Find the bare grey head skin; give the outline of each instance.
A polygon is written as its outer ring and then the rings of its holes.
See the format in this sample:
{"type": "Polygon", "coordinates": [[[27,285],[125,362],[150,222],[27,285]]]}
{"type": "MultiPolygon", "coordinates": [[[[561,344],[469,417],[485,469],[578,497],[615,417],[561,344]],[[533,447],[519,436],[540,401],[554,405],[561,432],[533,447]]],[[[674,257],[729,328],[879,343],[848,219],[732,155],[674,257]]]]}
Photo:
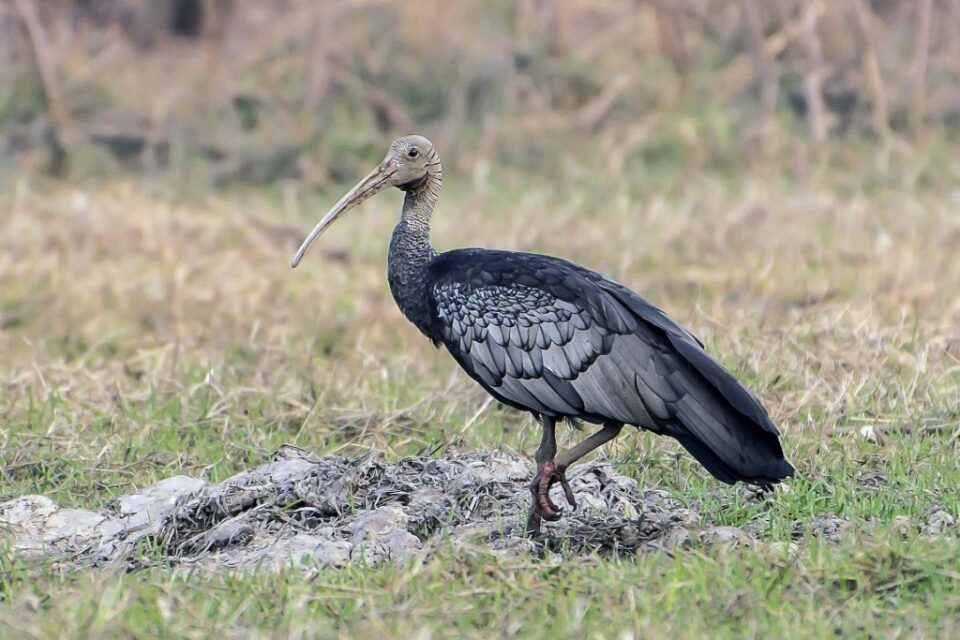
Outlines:
{"type": "Polygon", "coordinates": [[[409,192],[421,188],[429,182],[439,183],[441,172],[439,157],[432,143],[425,137],[418,135],[409,135],[396,140],[391,144],[383,161],[341,198],[317,224],[303,242],[291,261],[291,266],[296,267],[315,240],[341,216],[345,213],[386,188],[393,186],[409,192]]]}

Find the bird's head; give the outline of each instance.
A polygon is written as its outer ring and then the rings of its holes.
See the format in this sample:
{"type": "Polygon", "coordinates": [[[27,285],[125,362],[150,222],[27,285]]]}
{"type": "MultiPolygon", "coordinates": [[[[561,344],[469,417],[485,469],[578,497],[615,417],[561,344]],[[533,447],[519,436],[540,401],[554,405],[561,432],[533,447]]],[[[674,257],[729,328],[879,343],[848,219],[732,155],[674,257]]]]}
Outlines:
{"type": "Polygon", "coordinates": [[[393,186],[407,191],[422,185],[430,175],[440,175],[440,161],[432,143],[423,136],[411,135],[396,139],[391,145],[383,161],[343,196],[317,224],[303,242],[291,261],[291,266],[296,267],[312,244],[332,223],[346,212],[388,187],[393,186]]]}

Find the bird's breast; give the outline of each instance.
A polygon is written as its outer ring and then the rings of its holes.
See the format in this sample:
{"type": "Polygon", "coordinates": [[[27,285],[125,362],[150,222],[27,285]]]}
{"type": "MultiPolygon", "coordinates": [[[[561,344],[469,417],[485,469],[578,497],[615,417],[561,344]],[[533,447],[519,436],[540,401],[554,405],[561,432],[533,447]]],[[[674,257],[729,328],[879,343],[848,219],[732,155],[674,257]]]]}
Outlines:
{"type": "Polygon", "coordinates": [[[432,307],[430,294],[431,282],[429,271],[429,264],[432,257],[429,252],[419,252],[393,242],[388,257],[388,266],[387,273],[390,290],[395,301],[404,316],[416,326],[427,338],[436,339],[431,329],[433,324],[432,307]]]}

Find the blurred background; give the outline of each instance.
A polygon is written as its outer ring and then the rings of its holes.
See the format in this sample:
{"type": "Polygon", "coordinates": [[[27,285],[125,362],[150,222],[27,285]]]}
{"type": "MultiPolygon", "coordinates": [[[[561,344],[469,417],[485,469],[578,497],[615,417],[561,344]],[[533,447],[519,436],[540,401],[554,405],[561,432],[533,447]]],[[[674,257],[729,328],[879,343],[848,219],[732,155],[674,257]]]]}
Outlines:
{"type": "MultiPolygon", "coordinates": [[[[277,445],[290,442],[315,451],[407,455],[457,445],[530,451],[540,436],[528,417],[499,407],[401,317],[384,281],[386,247],[400,208],[400,193],[387,192],[340,220],[295,272],[287,262],[306,232],[352,183],[380,161],[393,137],[416,131],[433,139],[444,163],[444,189],[433,225],[436,247],[483,246],[560,255],[623,281],[690,328],[765,401],[803,475],[870,458],[879,470],[905,450],[857,439],[860,427],[955,428],[960,400],[960,0],[500,0],[454,1],[0,0],[0,447],[0,494],[51,493],[70,503],[97,504],[114,494],[179,472],[219,479],[265,459],[277,445]]],[[[644,483],[710,491],[716,486],[669,441],[625,438],[605,449],[644,483]]]]}
{"type": "MultiPolygon", "coordinates": [[[[323,455],[396,457],[497,448],[530,455],[541,435],[530,416],[499,406],[400,315],[384,278],[388,238],[401,210],[401,193],[390,189],[340,219],[294,272],[288,261],[305,234],[345,190],[380,161],[393,137],[416,132],[432,139],[444,163],[444,186],[432,228],[437,249],[478,246],[557,254],[629,285],[704,340],[706,348],[762,398],[799,473],[773,501],[757,501],[718,483],[671,440],[630,430],[597,454],[646,488],[667,492],[708,524],[735,525],[790,547],[730,544],[685,555],[648,554],[634,564],[589,559],[559,573],[552,561],[531,578],[529,555],[463,555],[392,573],[345,572],[335,579],[309,574],[300,592],[280,582],[195,583],[192,565],[118,580],[76,581],[57,564],[48,582],[26,587],[0,553],[0,637],[45,637],[80,627],[93,637],[211,636],[249,637],[254,626],[266,637],[336,633],[363,638],[462,633],[492,620],[505,638],[535,619],[531,633],[585,637],[597,614],[639,637],[710,636],[764,637],[957,637],[956,543],[960,505],[960,0],[0,0],[0,502],[26,494],[48,495],[62,506],[107,507],[116,498],[180,473],[216,482],[265,461],[286,442],[323,455]]],[[[561,448],[584,436],[563,426],[561,448]]]]}
{"type": "Polygon", "coordinates": [[[589,146],[602,152],[601,170],[614,173],[636,166],[652,173],[782,161],[784,169],[806,176],[818,159],[816,148],[878,145],[881,163],[919,141],[956,137],[960,131],[960,0],[639,0],[393,1],[389,0],[233,2],[223,0],[6,0],[0,4],[0,168],[73,177],[128,171],[158,173],[207,185],[288,181],[321,188],[357,173],[380,155],[389,139],[416,130],[434,139],[447,164],[482,185],[492,164],[542,171],[564,168],[559,150],[589,146]]]}

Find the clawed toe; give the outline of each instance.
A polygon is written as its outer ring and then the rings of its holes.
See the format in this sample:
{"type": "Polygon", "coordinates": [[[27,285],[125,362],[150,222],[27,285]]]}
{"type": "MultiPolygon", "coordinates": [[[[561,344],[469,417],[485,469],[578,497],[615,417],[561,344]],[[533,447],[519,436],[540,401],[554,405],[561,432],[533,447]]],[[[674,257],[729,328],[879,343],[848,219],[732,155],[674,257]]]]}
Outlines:
{"type": "Polygon", "coordinates": [[[554,503],[549,496],[550,489],[554,483],[559,482],[564,492],[565,499],[572,508],[576,508],[576,503],[572,489],[564,474],[565,470],[558,467],[552,460],[543,465],[531,484],[530,489],[533,500],[527,529],[530,534],[538,534],[542,520],[555,521],[562,517],[563,510],[554,503]]]}
{"type": "Polygon", "coordinates": [[[564,493],[566,499],[568,503],[574,510],[578,507],[571,487],[564,474],[561,473],[558,478],[564,493]]]}

